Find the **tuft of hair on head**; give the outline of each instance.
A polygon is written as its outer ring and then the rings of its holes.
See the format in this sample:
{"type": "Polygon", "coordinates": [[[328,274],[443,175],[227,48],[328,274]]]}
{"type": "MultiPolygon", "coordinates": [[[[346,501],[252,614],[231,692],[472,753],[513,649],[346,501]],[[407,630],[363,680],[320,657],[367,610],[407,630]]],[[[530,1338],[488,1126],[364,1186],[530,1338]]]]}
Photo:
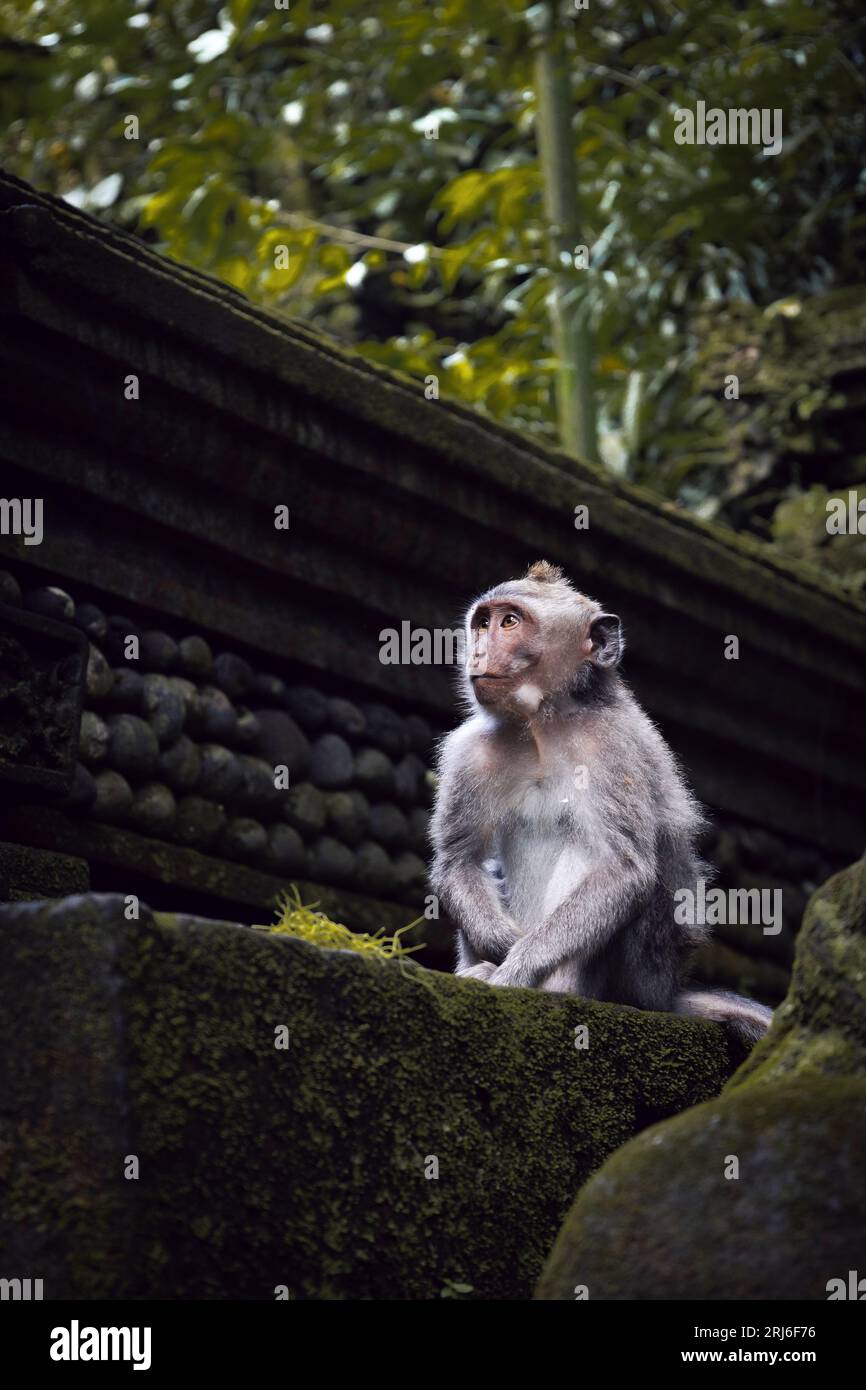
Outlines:
{"type": "Polygon", "coordinates": [[[561,567],[540,559],[529,566],[524,577],[527,579],[545,583],[553,583],[563,580],[564,573],[561,567]]]}

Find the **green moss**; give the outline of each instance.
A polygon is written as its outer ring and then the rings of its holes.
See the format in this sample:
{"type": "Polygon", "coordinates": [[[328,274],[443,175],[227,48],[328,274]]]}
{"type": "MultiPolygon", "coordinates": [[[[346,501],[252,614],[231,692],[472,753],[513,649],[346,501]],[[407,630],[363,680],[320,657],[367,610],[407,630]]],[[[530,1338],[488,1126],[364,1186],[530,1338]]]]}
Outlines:
{"type": "Polygon", "coordinates": [[[587,1285],[590,1299],[738,1300],[747,1299],[826,1299],[826,1282],[862,1265],[863,1210],[866,1205],[866,1082],[850,1077],[809,1083],[787,1081],[771,1087],[744,1087],[645,1132],[617,1152],[583,1188],[556,1242],[537,1290],[538,1299],[573,1300],[577,1283],[587,1285]],[[739,1163],[738,1177],[729,1176],[732,1157],[739,1163]]]}
{"type": "MultiPolygon", "coordinates": [[[[141,922],[124,921],[121,899],[87,897],[70,907],[5,908],[1,937],[14,964],[8,987],[18,995],[18,1097],[32,1095],[36,1122],[43,1122],[55,1076],[72,1066],[64,1050],[40,1048],[42,995],[62,1000],[67,974],[89,976],[77,962],[83,933],[114,965],[68,1002],[64,1022],[73,1061],[94,1046],[93,1027],[117,1028],[97,1040],[97,1052],[110,1054],[123,1079],[124,1105],[110,1109],[86,1171],[100,1219],[75,1223],[76,1256],[66,1258],[62,1234],[46,1249],[45,1268],[26,1263],[34,1277],[47,1276],[47,1297],[92,1289],[81,1271],[101,1271],[98,1289],[113,1296],[272,1299],[275,1285],[286,1284],[295,1298],[434,1298],[468,1285],[474,1298],[526,1298],[574,1192],[614,1149],[643,1127],[716,1094],[737,1061],[720,1029],[710,1024],[437,976],[412,962],[383,962],[229,924],[142,913],[141,922]],[[126,1153],[139,1158],[139,1181],[118,1179],[126,1153]],[[575,1049],[575,1027],[588,1025],[588,1050],[575,1049]],[[288,1049],[274,1046],[282,1027],[288,1029],[288,1049]]],[[[10,1224],[6,1266],[21,1265],[34,1229],[52,1231],[67,1219],[68,1154],[82,1152],[74,1106],[54,1122],[52,1166],[34,1178],[17,1126],[7,1134],[13,1174],[10,1202],[20,1217],[23,1191],[34,1208],[24,1223],[10,1224]]]]}
{"type": "Polygon", "coordinates": [[[791,1077],[850,1075],[866,1077],[866,860],[862,859],[826,882],[810,899],[798,941],[791,986],[785,1003],[775,1012],[773,1028],[728,1084],[730,1091],[752,1082],[774,1082],[791,1077]]]}

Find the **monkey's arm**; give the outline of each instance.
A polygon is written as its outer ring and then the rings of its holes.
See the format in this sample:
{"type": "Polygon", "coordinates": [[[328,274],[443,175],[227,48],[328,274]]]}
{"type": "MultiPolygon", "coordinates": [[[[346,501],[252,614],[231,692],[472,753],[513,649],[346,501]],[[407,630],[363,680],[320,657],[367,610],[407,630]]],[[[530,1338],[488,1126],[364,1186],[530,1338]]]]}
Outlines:
{"type": "Polygon", "coordinates": [[[447,757],[443,759],[431,829],[431,836],[435,852],[430,874],[431,884],[446,911],[458,926],[458,956],[456,972],[486,979],[487,972],[477,967],[503,961],[518,937],[517,928],[504,908],[495,883],[481,865],[489,852],[481,815],[480,799],[471,778],[463,772],[449,769],[447,757]]]}
{"type": "Polygon", "coordinates": [[[553,969],[574,958],[588,962],[639,912],[651,891],[654,875],[647,864],[633,866],[612,857],[598,863],[574,891],[541,923],[516,941],[502,964],[488,979],[492,985],[536,988],[553,969]]]}
{"type": "Polygon", "coordinates": [[[460,846],[445,846],[442,853],[437,853],[431,873],[431,882],[448,914],[458,925],[458,956],[456,974],[473,973],[479,978],[486,978],[486,973],[472,969],[482,963],[498,963],[504,960],[517,939],[518,931],[503,907],[492,878],[480,865],[481,847],[475,848],[480,858],[476,861],[470,847],[461,842],[460,846]]]}

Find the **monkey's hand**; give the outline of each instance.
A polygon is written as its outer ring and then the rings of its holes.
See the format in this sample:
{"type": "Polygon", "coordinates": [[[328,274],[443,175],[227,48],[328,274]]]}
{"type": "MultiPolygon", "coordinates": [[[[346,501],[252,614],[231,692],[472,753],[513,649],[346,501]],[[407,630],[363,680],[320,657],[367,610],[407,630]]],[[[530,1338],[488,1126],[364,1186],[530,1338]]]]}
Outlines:
{"type": "Polygon", "coordinates": [[[458,977],[489,981],[492,975],[498,970],[494,963],[487,961],[481,961],[473,965],[463,968],[458,968],[455,973],[458,977]]]}
{"type": "Polygon", "coordinates": [[[494,968],[492,975],[487,977],[492,985],[498,986],[531,988],[537,983],[539,971],[520,949],[521,942],[518,941],[511,949],[502,964],[494,968]]]}

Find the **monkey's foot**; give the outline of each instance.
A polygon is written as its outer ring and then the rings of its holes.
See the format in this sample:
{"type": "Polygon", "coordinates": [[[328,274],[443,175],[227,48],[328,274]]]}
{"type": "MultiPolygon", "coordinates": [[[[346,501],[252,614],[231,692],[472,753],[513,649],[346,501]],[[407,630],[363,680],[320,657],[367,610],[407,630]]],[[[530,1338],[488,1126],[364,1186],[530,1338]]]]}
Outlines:
{"type": "Polygon", "coordinates": [[[467,978],[488,981],[496,970],[497,966],[491,962],[485,961],[481,961],[475,965],[461,969],[455,972],[460,978],[467,978]]]}

